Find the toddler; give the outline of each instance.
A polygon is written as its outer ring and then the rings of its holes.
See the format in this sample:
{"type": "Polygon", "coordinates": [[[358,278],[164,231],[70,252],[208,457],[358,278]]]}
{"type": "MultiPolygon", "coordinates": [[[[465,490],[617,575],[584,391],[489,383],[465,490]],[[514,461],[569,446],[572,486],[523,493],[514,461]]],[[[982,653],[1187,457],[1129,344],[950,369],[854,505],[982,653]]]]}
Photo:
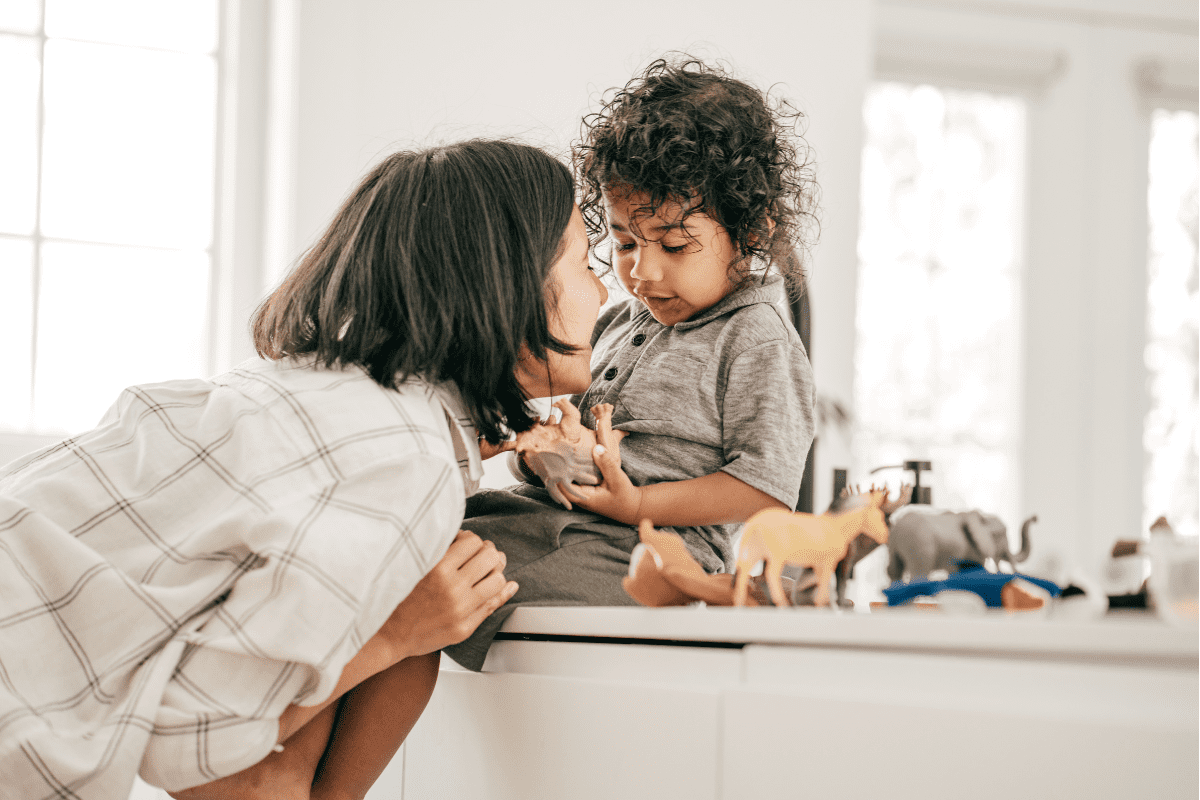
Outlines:
{"type": "Polygon", "coordinates": [[[630,297],[603,310],[592,334],[592,382],[586,392],[573,398],[588,426],[595,427],[594,406],[609,404],[613,428],[628,434],[619,447],[597,448],[596,460],[604,478],[599,486],[570,486],[571,510],[556,504],[535,481],[470,497],[464,527],[491,541],[507,556],[506,574],[521,585],[516,595],[465,641],[444,651],[465,667],[480,670],[494,632],[518,605],[632,605],[621,586],[643,517],[681,536],[694,557],[711,573],[733,568],[733,543],[741,523],[763,508],[795,508],[807,453],[813,438],[813,384],[809,360],[783,305],[787,287],[800,292],[804,282],[797,253],[807,250],[814,214],[815,182],[788,126],[796,116],[787,105],[772,105],[760,90],[698,61],[657,60],[584,121],[584,136],[572,155],[582,190],[580,205],[596,259],[612,270],[630,297]]]}

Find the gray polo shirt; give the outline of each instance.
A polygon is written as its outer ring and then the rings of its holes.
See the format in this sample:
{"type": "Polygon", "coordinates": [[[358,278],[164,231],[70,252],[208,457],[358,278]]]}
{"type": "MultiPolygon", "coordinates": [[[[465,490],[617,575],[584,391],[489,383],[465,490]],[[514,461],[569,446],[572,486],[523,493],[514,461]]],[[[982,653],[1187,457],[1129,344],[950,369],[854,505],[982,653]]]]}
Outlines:
{"type": "MultiPolygon", "coordinates": [[[[613,305],[602,313],[593,332],[592,384],[584,395],[573,397],[589,427],[596,425],[589,408],[600,402],[614,405],[613,426],[630,434],[621,444],[622,467],[635,485],[683,480],[723,471],[795,509],[805,460],[814,435],[814,392],[812,370],[803,345],[784,308],[783,280],[775,275],[733,293],[695,318],[669,327],[658,323],[643,304],[633,298],[613,305]]],[[[707,568],[733,568],[732,542],[740,525],[676,528],[707,568]]]]}

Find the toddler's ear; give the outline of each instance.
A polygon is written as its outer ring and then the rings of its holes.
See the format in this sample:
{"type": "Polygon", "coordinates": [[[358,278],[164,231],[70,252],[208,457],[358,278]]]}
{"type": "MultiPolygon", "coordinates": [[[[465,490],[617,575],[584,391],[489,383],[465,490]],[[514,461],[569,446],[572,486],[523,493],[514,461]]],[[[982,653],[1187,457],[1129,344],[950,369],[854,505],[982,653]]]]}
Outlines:
{"type": "MultiPolygon", "coordinates": [[[[771,217],[767,217],[767,224],[768,228],[767,237],[769,238],[773,235],[776,225],[775,220],[771,217]]],[[[751,241],[756,246],[762,245],[758,239],[758,237],[753,237],[751,241]]]]}

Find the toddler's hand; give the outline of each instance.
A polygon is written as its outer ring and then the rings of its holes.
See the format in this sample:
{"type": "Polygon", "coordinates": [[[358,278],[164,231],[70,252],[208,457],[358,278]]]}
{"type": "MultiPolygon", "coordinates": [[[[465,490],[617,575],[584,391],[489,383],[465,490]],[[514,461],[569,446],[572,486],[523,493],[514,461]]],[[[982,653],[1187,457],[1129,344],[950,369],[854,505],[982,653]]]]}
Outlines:
{"type": "Polygon", "coordinates": [[[592,412],[598,418],[597,435],[598,443],[593,452],[593,458],[602,475],[602,483],[597,486],[583,486],[571,484],[570,493],[578,506],[626,524],[637,524],[640,520],[640,510],[642,499],[642,489],[633,484],[621,467],[620,446],[620,435],[613,431],[609,422],[612,407],[597,406],[592,412]]]}
{"type": "Polygon", "coordinates": [[[460,531],[444,556],[397,607],[381,629],[380,634],[389,641],[401,658],[427,654],[464,640],[491,614],[515,594],[519,585],[505,579],[502,571],[507,558],[490,543],[468,531],[460,531]]]}

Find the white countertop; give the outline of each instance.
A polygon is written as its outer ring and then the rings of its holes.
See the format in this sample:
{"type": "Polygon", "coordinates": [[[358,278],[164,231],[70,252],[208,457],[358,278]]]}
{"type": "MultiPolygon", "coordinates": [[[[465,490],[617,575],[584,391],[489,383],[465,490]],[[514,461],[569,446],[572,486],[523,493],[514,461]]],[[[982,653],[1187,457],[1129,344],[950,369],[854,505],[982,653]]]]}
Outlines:
{"type": "Polygon", "coordinates": [[[981,616],[962,616],[923,610],[884,610],[867,614],[834,612],[816,608],[790,609],[706,607],[657,608],[599,607],[521,607],[514,612],[501,629],[502,633],[538,637],[633,640],[861,648],[889,650],[971,652],[1028,656],[1113,657],[1138,660],[1168,659],[1174,666],[1195,666],[1199,651],[1197,626],[1170,626],[1151,613],[1111,614],[1095,620],[1064,619],[1038,614],[1011,614],[996,612],[981,616]]]}

